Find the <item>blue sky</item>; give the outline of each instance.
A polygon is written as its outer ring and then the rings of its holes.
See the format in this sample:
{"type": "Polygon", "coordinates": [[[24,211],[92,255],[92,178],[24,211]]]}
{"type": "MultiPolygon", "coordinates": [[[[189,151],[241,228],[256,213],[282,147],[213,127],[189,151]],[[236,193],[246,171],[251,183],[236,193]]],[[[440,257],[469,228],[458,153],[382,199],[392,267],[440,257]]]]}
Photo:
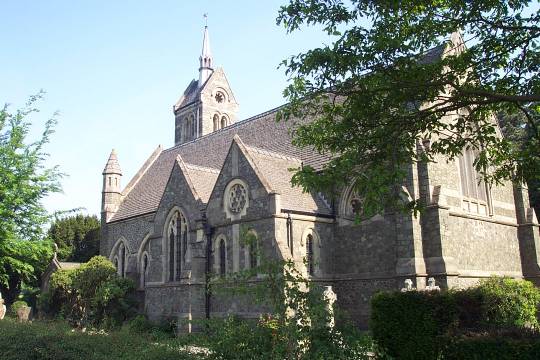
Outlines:
{"type": "Polygon", "coordinates": [[[116,148],[124,174],[123,181],[124,186],[159,143],[169,148],[174,142],[174,119],[171,108],[192,78],[198,77],[198,57],[202,46],[203,13],[207,12],[214,63],[224,68],[240,106],[240,120],[283,104],[282,91],[286,85],[284,70],[276,68],[284,58],[322,43],[325,39],[321,33],[311,29],[289,35],[274,22],[279,8],[286,1],[119,1],[1,0],[0,7],[2,18],[0,25],[0,104],[9,103],[12,111],[21,106],[29,96],[43,89],[48,93],[40,105],[41,113],[32,118],[35,132],[40,131],[44,120],[56,110],[60,111],[59,123],[47,150],[50,154],[48,165],[58,165],[68,176],[62,180],[64,193],[50,196],[43,202],[49,211],[85,207],[90,214],[99,214],[101,197],[101,172],[112,148],[116,148]]]}

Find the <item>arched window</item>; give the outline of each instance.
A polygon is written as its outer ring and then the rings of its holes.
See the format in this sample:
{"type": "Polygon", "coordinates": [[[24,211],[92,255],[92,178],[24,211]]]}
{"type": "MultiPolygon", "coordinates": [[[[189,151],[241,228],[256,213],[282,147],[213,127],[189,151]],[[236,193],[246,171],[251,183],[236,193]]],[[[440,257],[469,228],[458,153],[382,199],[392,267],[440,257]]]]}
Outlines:
{"type": "Polygon", "coordinates": [[[127,276],[128,264],[129,252],[126,240],[123,237],[118,240],[113,247],[109,256],[109,260],[113,263],[116,269],[118,276],[123,277],[127,276]]]}
{"type": "Polygon", "coordinates": [[[306,260],[307,270],[309,275],[312,276],[315,274],[315,266],[313,238],[312,234],[308,234],[306,240],[306,260]]]}
{"type": "Polygon", "coordinates": [[[140,273],[140,287],[143,288],[145,287],[147,277],[148,273],[148,268],[149,262],[148,255],[149,254],[145,253],[142,258],[141,262],[140,273]]]}
{"type": "Polygon", "coordinates": [[[303,242],[305,258],[304,260],[306,265],[306,272],[308,276],[321,276],[321,269],[320,265],[321,245],[320,238],[313,228],[309,228],[304,231],[303,238],[303,242]]]}
{"type": "Polygon", "coordinates": [[[213,117],[213,127],[214,131],[219,130],[219,117],[216,113],[213,117]]]}
{"type": "Polygon", "coordinates": [[[488,194],[486,184],[481,174],[476,169],[474,165],[475,159],[478,157],[479,151],[472,148],[468,148],[463,150],[462,154],[458,158],[460,177],[461,192],[463,197],[463,201],[462,208],[467,211],[479,213],[484,215],[488,213],[488,194]]]}
{"type": "Polygon", "coordinates": [[[219,274],[223,276],[224,275],[226,274],[226,263],[227,259],[226,252],[226,244],[225,239],[221,239],[219,243],[219,274]]]}
{"type": "Polygon", "coordinates": [[[221,121],[221,128],[223,128],[227,126],[227,118],[224,116],[222,116],[221,121]]]}
{"type": "Polygon", "coordinates": [[[169,281],[174,281],[175,277],[175,260],[176,255],[175,250],[175,235],[173,229],[174,228],[169,228],[169,281]]]}
{"type": "Polygon", "coordinates": [[[257,244],[250,244],[249,247],[249,263],[250,269],[253,269],[257,267],[258,265],[258,259],[257,244]]]}
{"type": "Polygon", "coordinates": [[[180,211],[176,210],[170,218],[167,230],[168,238],[168,277],[169,281],[180,280],[182,271],[186,266],[188,259],[188,227],[186,218],[180,211]]]}

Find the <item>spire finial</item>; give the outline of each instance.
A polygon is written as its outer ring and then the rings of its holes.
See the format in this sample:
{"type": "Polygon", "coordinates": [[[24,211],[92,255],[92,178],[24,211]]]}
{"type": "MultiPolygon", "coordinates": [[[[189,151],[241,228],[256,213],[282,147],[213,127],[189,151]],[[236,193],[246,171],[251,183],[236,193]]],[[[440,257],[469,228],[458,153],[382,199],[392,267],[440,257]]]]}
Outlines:
{"type": "Polygon", "coordinates": [[[208,13],[204,13],[203,16],[205,20],[205,27],[209,26],[208,25],[208,13]]]}
{"type": "MultiPolygon", "coordinates": [[[[209,78],[213,71],[213,60],[210,48],[210,42],[209,38],[208,27],[205,25],[203,35],[203,40],[201,56],[199,58],[200,63],[199,72],[199,87],[203,86],[207,79],[209,78]]],[[[208,13],[205,13],[204,16],[206,23],[207,21],[208,13]]]]}

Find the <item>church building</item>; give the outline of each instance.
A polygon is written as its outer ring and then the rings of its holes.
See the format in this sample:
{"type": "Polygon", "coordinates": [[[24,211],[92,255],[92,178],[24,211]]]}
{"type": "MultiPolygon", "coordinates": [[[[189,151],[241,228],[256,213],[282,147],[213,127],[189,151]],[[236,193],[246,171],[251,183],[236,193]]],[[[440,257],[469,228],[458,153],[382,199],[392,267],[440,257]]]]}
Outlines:
{"type": "MultiPolygon", "coordinates": [[[[416,218],[411,214],[387,212],[357,223],[354,215],[362,201],[355,193],[351,185],[339,190],[339,196],[331,197],[321,193],[304,193],[301,188],[291,186],[292,169],[305,164],[320,170],[330,158],[309,148],[297,148],[292,144],[287,122],[275,122],[277,108],[240,121],[237,116],[239,105],[223,69],[214,67],[208,30],[205,26],[198,78],[191,81],[173,108],[175,145],[167,149],[158,146],[127,185],[122,188],[122,172],[116,152],[112,151],[103,171],[101,253],[115,264],[119,275],[136,280],[142,310],[150,320],[186,320],[235,314],[245,318],[258,318],[264,310],[254,304],[207,296],[205,284],[208,268],[214,274],[225,275],[257,266],[258,254],[271,258],[292,260],[312,282],[331,287],[337,296],[336,305],[361,327],[366,327],[369,317],[369,302],[375,292],[383,290],[399,290],[407,279],[411,279],[416,288],[424,288],[428,278],[433,277],[442,288],[467,286],[492,275],[502,275],[540,282],[540,243],[538,223],[529,202],[526,189],[508,184],[490,188],[479,180],[473,166],[474,153],[467,151],[453,162],[440,157],[437,162],[424,164],[410,163],[408,181],[403,185],[412,198],[424,200],[428,208],[416,218]],[[241,238],[248,231],[256,240],[256,245],[246,245],[241,238]]],[[[431,58],[441,58],[447,45],[432,49],[431,58]]]]}

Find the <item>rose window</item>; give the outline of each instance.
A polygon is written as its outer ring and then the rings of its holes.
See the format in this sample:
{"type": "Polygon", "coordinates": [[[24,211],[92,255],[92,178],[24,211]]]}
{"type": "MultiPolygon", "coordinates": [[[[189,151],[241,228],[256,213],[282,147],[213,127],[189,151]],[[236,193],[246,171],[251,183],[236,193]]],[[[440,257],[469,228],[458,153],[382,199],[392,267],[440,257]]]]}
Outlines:
{"type": "Polygon", "coordinates": [[[221,103],[224,101],[224,94],[220,92],[217,92],[215,96],[215,98],[216,102],[221,103]]]}
{"type": "Polygon", "coordinates": [[[240,184],[235,184],[230,188],[229,195],[229,206],[232,213],[237,214],[241,212],[245,206],[247,201],[247,192],[244,186],[240,184]]]}

